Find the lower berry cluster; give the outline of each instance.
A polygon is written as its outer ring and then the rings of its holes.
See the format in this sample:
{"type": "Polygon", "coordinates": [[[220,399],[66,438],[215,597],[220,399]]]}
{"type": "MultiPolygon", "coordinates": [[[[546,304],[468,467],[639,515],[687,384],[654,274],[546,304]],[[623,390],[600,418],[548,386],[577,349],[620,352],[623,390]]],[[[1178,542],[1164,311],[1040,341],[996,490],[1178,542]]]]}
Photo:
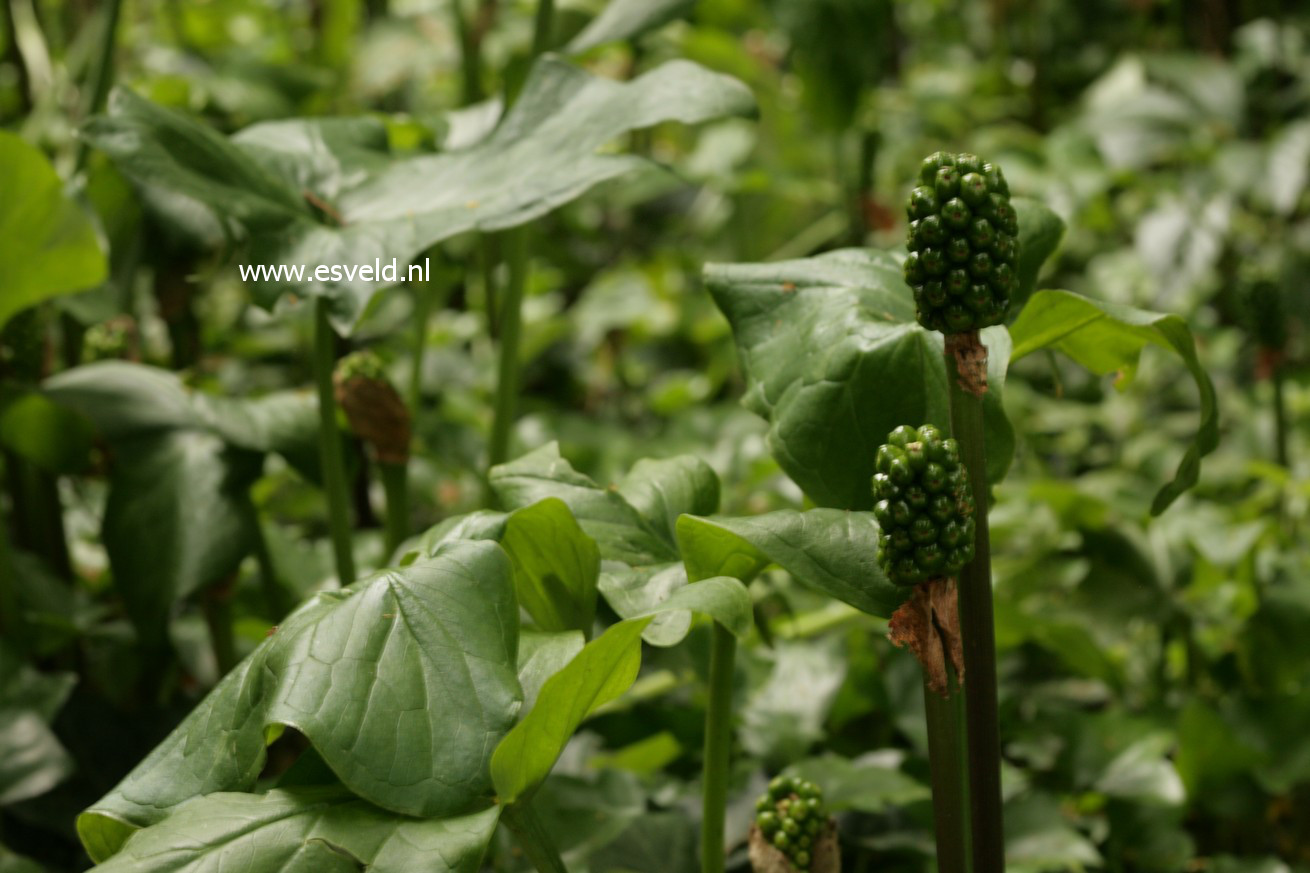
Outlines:
{"type": "Polygon", "coordinates": [[[966,471],[961,461],[956,440],[945,438],[938,428],[929,423],[917,429],[906,425],[896,428],[877,452],[873,479],[874,513],[881,529],[878,561],[891,582],[910,587],[936,577],[953,576],[973,558],[975,528],[973,503],[966,471]]]}
{"type": "Polygon", "coordinates": [[[827,826],[828,816],[820,788],[812,782],[787,776],[778,776],[770,782],[767,794],[759,798],[756,804],[756,824],[765,838],[788,858],[792,865],[799,871],[809,871],[813,855],[813,850],[827,826]]]}

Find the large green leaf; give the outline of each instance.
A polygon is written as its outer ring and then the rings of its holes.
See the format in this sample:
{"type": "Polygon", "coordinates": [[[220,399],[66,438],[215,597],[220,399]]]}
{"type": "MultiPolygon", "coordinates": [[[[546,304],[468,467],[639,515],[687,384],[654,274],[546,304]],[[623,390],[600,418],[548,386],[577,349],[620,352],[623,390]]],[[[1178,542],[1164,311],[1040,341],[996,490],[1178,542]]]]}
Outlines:
{"type": "Polygon", "coordinates": [[[1217,402],[1214,387],[1197,356],[1194,340],[1185,322],[1179,317],[1096,300],[1061,290],[1046,290],[1036,293],[1010,328],[1013,341],[1012,361],[1048,347],[1062,352],[1100,376],[1117,371],[1121,387],[1128,385],[1135,373],[1142,349],[1149,344],[1171,351],[1179,357],[1193,377],[1200,395],[1201,424],[1182,458],[1173,480],[1161,488],[1152,503],[1151,512],[1157,515],[1198,481],[1201,459],[1217,447],[1219,438],[1217,402]]]}
{"type": "Polygon", "coordinates": [[[75,763],[49,726],[67,699],[76,680],[73,674],[43,674],[24,663],[7,648],[0,646],[0,806],[43,794],[73,772],[75,763]]]}
{"type": "MultiPolygon", "coordinates": [[[[709,265],[704,274],[711,294],[731,324],[748,384],[744,405],[769,421],[769,445],[779,464],[817,504],[843,509],[869,509],[873,502],[870,485],[875,451],[895,426],[933,423],[948,429],[950,422],[946,371],[941,334],[924,330],[915,321],[912,293],[902,278],[901,254],[851,248],[809,259],[761,264],[709,265]]],[[[989,391],[984,399],[989,478],[995,482],[1003,476],[1013,455],[1014,435],[1000,403],[1010,341],[1003,327],[985,329],[981,335],[989,350],[989,391]]]]}
{"type": "Polygon", "coordinates": [[[684,15],[692,9],[696,0],[610,0],[602,11],[566,45],[565,51],[576,54],[606,43],[631,39],[684,15]]]}
{"type": "Polygon", "coordinates": [[[64,195],[62,182],[42,152],[8,131],[0,131],[0,165],[6,169],[0,181],[0,304],[0,328],[18,311],[47,299],[94,286],[105,279],[108,267],[90,219],[78,206],[64,195]]]}
{"type": "Polygon", "coordinates": [[[515,802],[544,780],[576,728],[595,709],[626,691],[636,679],[641,660],[641,634],[650,619],[636,619],[617,623],[587,645],[561,670],[546,681],[533,708],[501,741],[491,758],[491,772],[498,802],[503,805],[515,802]]]}
{"type": "Polygon", "coordinates": [[[619,493],[646,519],[656,526],[665,537],[671,541],[676,539],[675,529],[678,517],[684,513],[705,515],[717,512],[720,500],[720,483],[713,469],[701,459],[688,454],[667,459],[639,459],[619,484],[619,493]]]}
{"type": "Polygon", "coordinates": [[[557,442],[553,442],[513,461],[492,468],[490,475],[491,484],[500,502],[507,508],[520,508],[553,497],[563,500],[581,527],[598,545],[602,558],[637,565],[666,563],[678,560],[678,554],[673,541],[662,533],[664,518],[658,524],[647,519],[616,490],[603,488],[588,477],[576,471],[560,456],[557,442]]]}
{"type": "MultiPolygon", "coordinates": [[[[357,265],[398,260],[403,265],[437,242],[470,230],[498,230],[524,224],[578,197],[596,185],[646,164],[642,158],[605,151],[605,147],[629,131],[668,121],[690,123],[753,111],[753,99],[740,82],[684,61],[673,61],[626,83],[596,77],[550,56],[537,61],[515,106],[490,136],[466,150],[394,160],[382,169],[361,158],[362,144],[355,134],[326,142],[332,159],[301,171],[324,138],[286,136],[287,129],[224,140],[197,122],[119,90],[112,99],[108,116],[93,121],[87,135],[138,183],[175,189],[246,226],[250,264],[357,265]],[[334,183],[319,191],[305,191],[304,184],[322,184],[325,178],[334,183]]],[[[269,308],[286,292],[332,299],[335,321],[344,329],[355,323],[374,293],[392,282],[356,275],[336,281],[269,279],[252,281],[255,300],[269,308]]]]}
{"type": "Polygon", "coordinates": [[[304,605],[230,675],[118,786],[79,818],[78,831],[91,856],[100,861],[117,851],[131,830],[163,821],[173,807],[197,795],[252,788],[265,759],[265,741],[286,724],[303,733],[345,786],[373,804],[408,815],[437,816],[461,813],[491,795],[487,761],[520,707],[521,693],[517,677],[518,613],[513,594],[512,568],[501,548],[491,542],[456,542],[402,570],[379,572],[342,591],[321,594],[304,605]]]}
{"type": "Polygon", "coordinates": [[[256,515],[248,490],[260,473],[263,460],[256,454],[230,449],[217,437],[198,431],[174,430],[149,433],[116,441],[101,533],[116,583],[143,644],[151,650],[166,646],[170,614],[174,602],[234,574],[244,557],[256,548],[258,532],[256,515]]]}
{"type": "Polygon", "coordinates": [[[697,612],[711,617],[740,638],[750,631],[752,618],[749,594],[739,580],[717,577],[677,588],[670,596],[649,608],[646,615],[630,618],[611,626],[600,636],[586,645],[567,665],[545,681],[531,710],[505,737],[492,755],[491,770],[499,804],[513,803],[535,789],[545,779],[575,730],[590,713],[625,692],[634,682],[640,667],[642,634],[656,615],[672,611],[697,612]]]}
{"type": "Polygon", "coordinates": [[[277,789],[264,794],[216,793],[187,804],[166,820],[133,836],[120,853],[99,868],[109,873],[120,871],[136,873],[337,873],[353,873],[366,869],[375,873],[409,873],[419,870],[441,873],[477,873],[500,816],[496,807],[458,818],[414,820],[372,807],[339,787],[277,789]]]}
{"type": "Polygon", "coordinates": [[[1038,201],[1026,198],[1014,198],[1013,202],[1019,223],[1018,252],[1016,267],[1016,286],[1011,301],[1011,314],[1019,312],[1034,292],[1038,275],[1042,266],[1055,251],[1063,237],[1065,226],[1063,220],[1044,204],[1038,201]]]}
{"type": "Polygon", "coordinates": [[[526,609],[538,626],[545,631],[578,630],[589,636],[594,621],[600,557],[596,543],[583,532],[565,504],[557,498],[549,498],[517,510],[508,515],[501,541],[513,564],[515,585],[519,605],[526,609]]]}
{"type": "Polygon", "coordinates": [[[879,528],[871,513],[823,509],[802,512],[785,510],[744,518],[683,516],[678,522],[678,536],[684,562],[691,578],[725,575],[748,581],[769,564],[778,564],[802,582],[868,613],[888,619],[909,593],[889,581],[877,562],[879,528]]]}
{"type": "Polygon", "coordinates": [[[89,465],[93,434],[88,423],[69,410],[55,404],[38,392],[13,388],[0,393],[0,444],[48,472],[59,474],[83,472],[89,465]]]}
{"type": "Polygon", "coordinates": [[[313,478],[318,475],[317,442],[318,413],[316,396],[310,391],[282,390],[251,398],[233,398],[191,390],[174,372],[124,361],[104,361],[67,370],[43,382],[43,393],[58,404],[83,414],[103,437],[111,442],[146,432],[185,428],[211,433],[233,447],[254,451],[280,453],[303,474],[313,478]]]}

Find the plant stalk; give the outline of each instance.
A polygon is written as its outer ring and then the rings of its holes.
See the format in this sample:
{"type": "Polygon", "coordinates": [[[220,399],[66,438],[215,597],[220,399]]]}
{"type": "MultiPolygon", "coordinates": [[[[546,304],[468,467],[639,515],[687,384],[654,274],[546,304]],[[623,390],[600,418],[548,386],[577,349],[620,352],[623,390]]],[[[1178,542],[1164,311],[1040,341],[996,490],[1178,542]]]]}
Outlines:
{"type": "Polygon", "coordinates": [[[412,415],[417,415],[422,397],[422,380],[428,325],[430,320],[433,300],[430,287],[424,286],[410,286],[415,298],[415,307],[413,316],[415,323],[415,333],[412,354],[412,365],[406,399],[408,407],[412,415]]]}
{"type": "Polygon", "coordinates": [[[214,585],[205,591],[202,600],[203,613],[210,633],[212,647],[220,676],[224,676],[237,664],[232,605],[231,606],[232,588],[235,579],[229,578],[214,585]]]}
{"type": "Polygon", "coordinates": [[[948,663],[949,697],[943,697],[930,688],[925,678],[924,688],[925,716],[927,725],[935,839],[937,851],[937,870],[941,873],[968,873],[968,795],[966,762],[964,756],[965,735],[962,710],[963,698],[954,671],[948,663]]]}
{"type": "Polygon", "coordinates": [[[489,447],[489,468],[508,460],[509,440],[515,414],[520,380],[520,358],[521,310],[528,269],[527,244],[528,228],[519,226],[504,233],[502,250],[508,267],[508,278],[499,310],[499,359],[493,423],[489,447]]]}
{"type": "Polygon", "coordinates": [[[736,640],[732,633],[719,623],[714,621],[709,666],[709,702],[706,714],[703,762],[703,808],[701,834],[701,873],[722,873],[725,865],[725,816],[730,757],[733,682],[736,640]]]}
{"type": "Polygon", "coordinates": [[[1280,359],[1274,364],[1271,376],[1272,400],[1275,428],[1275,457],[1278,464],[1286,469],[1290,467],[1288,440],[1288,422],[1286,404],[1285,367],[1280,359]]]}
{"type": "Polygon", "coordinates": [[[947,337],[946,359],[952,426],[969,479],[975,504],[976,537],[974,559],[965,565],[958,577],[959,609],[965,669],[964,678],[966,739],[973,873],[1001,873],[1004,869],[997,679],[988,518],[988,482],[986,473],[982,395],[966,389],[968,379],[960,373],[958,348],[981,353],[980,371],[986,372],[986,350],[975,332],[947,337]],[[952,355],[952,344],[957,345],[957,353],[952,355]]]}
{"type": "Polygon", "coordinates": [[[550,41],[553,29],[554,5],[554,0],[539,0],[536,11],[532,49],[532,58],[535,59],[550,48],[550,41]]]}
{"type": "Polygon", "coordinates": [[[407,485],[407,465],[379,461],[378,468],[386,500],[385,551],[388,558],[393,557],[396,551],[409,535],[409,523],[407,485]]]}
{"type": "MultiPolygon", "coordinates": [[[[90,98],[87,105],[87,118],[103,109],[114,78],[114,69],[116,38],[123,0],[107,0],[104,6],[104,26],[93,69],[90,98]]],[[[75,159],[76,167],[79,171],[84,168],[90,149],[89,141],[84,138],[79,141],[75,159]]]]}
{"type": "Polygon", "coordinates": [[[528,859],[539,873],[567,873],[567,870],[552,839],[530,805],[530,800],[526,798],[503,808],[501,819],[512,833],[528,859]]]}
{"type": "Polygon", "coordinates": [[[342,447],[337,421],[337,409],[333,381],[333,373],[336,357],[334,345],[335,335],[328,318],[328,300],[320,296],[315,302],[314,367],[320,412],[319,435],[323,484],[327,499],[329,528],[333,546],[338,576],[342,585],[348,585],[356,579],[349,515],[349,500],[342,447]]]}

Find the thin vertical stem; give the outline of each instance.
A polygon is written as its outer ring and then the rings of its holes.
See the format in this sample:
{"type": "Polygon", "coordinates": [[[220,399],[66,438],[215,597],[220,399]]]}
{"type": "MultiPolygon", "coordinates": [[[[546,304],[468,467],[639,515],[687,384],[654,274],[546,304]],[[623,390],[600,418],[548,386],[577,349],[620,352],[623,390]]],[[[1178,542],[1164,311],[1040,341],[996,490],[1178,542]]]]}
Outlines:
{"type": "Polygon", "coordinates": [[[706,714],[703,762],[703,808],[701,832],[701,873],[723,873],[725,861],[725,812],[730,759],[732,700],[736,640],[732,633],[716,621],[713,628],[709,667],[709,702],[706,714]]]}
{"type": "Polygon", "coordinates": [[[953,435],[959,444],[962,459],[968,473],[976,509],[976,535],[974,559],[963,568],[958,578],[959,608],[965,669],[964,689],[973,873],[999,873],[1004,870],[997,680],[988,519],[988,483],[986,473],[982,396],[965,387],[978,381],[959,370],[960,355],[970,353],[981,354],[980,372],[986,372],[986,350],[976,332],[948,337],[946,358],[953,435]]]}
{"type": "Polygon", "coordinates": [[[272,554],[269,548],[263,520],[257,523],[257,533],[255,545],[255,556],[258,566],[261,589],[269,615],[274,621],[278,621],[288,613],[293,605],[278,574],[272,554]]]}
{"type": "Polygon", "coordinates": [[[943,697],[929,687],[925,677],[924,689],[925,713],[927,727],[935,838],[937,851],[937,868],[940,873],[968,873],[968,798],[966,762],[964,756],[963,696],[948,663],[950,677],[949,696],[943,697]]]}
{"type": "Polygon", "coordinates": [[[525,855],[539,873],[568,873],[566,868],[553,841],[527,799],[523,799],[504,808],[501,815],[501,819],[513,834],[525,855]]]}
{"type": "Polygon", "coordinates": [[[415,298],[414,320],[416,325],[412,352],[412,365],[406,399],[408,407],[412,415],[416,415],[420,407],[422,396],[422,380],[428,327],[433,306],[433,295],[430,287],[426,284],[410,286],[415,298]]]}
{"type": "Polygon", "coordinates": [[[328,300],[320,296],[315,302],[314,366],[320,413],[319,438],[323,484],[327,499],[329,527],[335,556],[337,572],[341,584],[346,585],[356,580],[349,516],[349,500],[341,441],[337,421],[337,410],[333,382],[333,373],[336,357],[334,345],[335,335],[328,318],[328,300]]]}
{"type": "Polygon", "coordinates": [[[384,490],[386,501],[385,544],[385,552],[389,559],[409,535],[407,483],[407,465],[380,461],[378,465],[379,473],[384,490]]]}
{"type": "MultiPolygon", "coordinates": [[[[114,66],[117,29],[121,14],[122,0],[107,0],[104,6],[104,27],[94,64],[90,95],[87,105],[87,116],[92,115],[100,111],[104,106],[114,78],[114,66]]],[[[90,148],[89,143],[84,137],[79,143],[76,155],[76,166],[79,171],[84,167],[90,148]]]]}
{"type": "Polygon", "coordinates": [[[520,361],[521,308],[528,269],[527,244],[528,228],[521,227],[508,230],[503,236],[503,250],[508,268],[508,279],[499,312],[499,361],[492,430],[489,447],[489,467],[508,460],[509,440],[515,414],[520,378],[520,361]]]}
{"type": "Polygon", "coordinates": [[[1271,376],[1272,400],[1275,428],[1275,457],[1279,465],[1285,468],[1290,467],[1290,461],[1288,443],[1288,424],[1285,393],[1285,369],[1281,360],[1275,360],[1271,376]]]}
{"type": "Polygon", "coordinates": [[[536,11],[532,49],[532,58],[534,59],[549,49],[553,26],[554,0],[539,0],[536,11]]]}
{"type": "Polygon", "coordinates": [[[226,675],[237,663],[233,617],[231,601],[234,579],[228,578],[212,586],[204,592],[202,599],[202,608],[211,639],[211,643],[220,676],[226,675]]]}

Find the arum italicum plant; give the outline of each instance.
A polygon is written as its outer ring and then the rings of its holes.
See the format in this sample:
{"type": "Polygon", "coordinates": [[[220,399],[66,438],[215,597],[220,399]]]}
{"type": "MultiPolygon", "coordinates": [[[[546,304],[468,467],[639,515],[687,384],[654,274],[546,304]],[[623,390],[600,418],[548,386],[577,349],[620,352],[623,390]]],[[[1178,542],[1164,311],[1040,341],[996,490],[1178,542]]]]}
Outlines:
{"type": "Polygon", "coordinates": [[[706,286],[731,324],[747,382],[743,404],[769,421],[768,443],[779,465],[817,506],[840,510],[844,525],[869,524],[877,533],[857,574],[868,599],[842,597],[859,609],[890,621],[891,641],[910,648],[922,662],[938,868],[945,873],[990,873],[1004,869],[995,639],[988,522],[989,489],[1004,477],[1020,437],[1001,403],[1008,365],[1037,351],[1060,351],[1099,376],[1114,374],[1121,391],[1131,382],[1143,347],[1168,350],[1187,367],[1199,391],[1201,420],[1171,480],[1158,490],[1150,510],[1156,516],[1197,482],[1201,459],[1218,444],[1216,397],[1186,324],[1176,316],[1140,310],[1060,290],[1036,290],[1040,268],[1059,246],[1064,222],[1034,199],[1012,198],[1001,168],[971,155],[939,152],[925,159],[908,200],[908,252],[850,248],[792,261],[707,266],[706,286]],[[870,435],[889,435],[882,449],[869,443],[870,435]]]}

